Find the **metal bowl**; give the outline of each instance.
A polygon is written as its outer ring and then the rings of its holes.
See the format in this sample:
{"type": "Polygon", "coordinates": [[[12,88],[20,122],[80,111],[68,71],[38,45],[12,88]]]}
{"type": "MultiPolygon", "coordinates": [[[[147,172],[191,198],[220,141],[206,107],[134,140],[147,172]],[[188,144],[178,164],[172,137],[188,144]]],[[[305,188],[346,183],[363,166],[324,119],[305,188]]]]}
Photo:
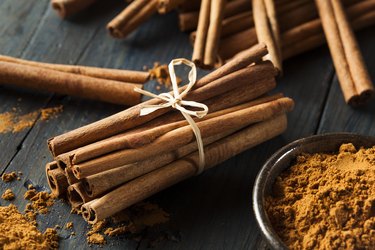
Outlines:
{"type": "Polygon", "coordinates": [[[268,161],[263,166],[257,176],[253,190],[253,207],[258,225],[265,240],[272,249],[288,249],[281,239],[279,238],[270,221],[264,206],[264,201],[266,196],[270,195],[272,191],[272,187],[277,176],[287,168],[290,167],[291,163],[296,157],[302,153],[329,153],[338,152],[340,145],[344,143],[352,143],[357,149],[362,146],[365,147],[371,147],[375,145],[375,137],[361,135],[349,133],[332,133],[328,134],[318,135],[297,140],[285,146],[272,155],[268,161]]]}

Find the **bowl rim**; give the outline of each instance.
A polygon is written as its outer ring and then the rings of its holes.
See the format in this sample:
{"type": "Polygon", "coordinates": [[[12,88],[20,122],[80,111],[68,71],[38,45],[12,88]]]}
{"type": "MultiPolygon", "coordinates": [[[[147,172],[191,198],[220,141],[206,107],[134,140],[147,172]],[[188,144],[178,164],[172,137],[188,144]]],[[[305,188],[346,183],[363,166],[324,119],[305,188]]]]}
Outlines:
{"type": "Polygon", "coordinates": [[[288,249],[287,247],[277,234],[273,228],[270,222],[267,214],[264,208],[263,199],[263,195],[266,188],[266,181],[268,177],[271,170],[278,161],[284,156],[293,151],[297,149],[303,145],[318,141],[325,140],[332,138],[341,138],[349,141],[350,139],[354,140],[360,138],[364,140],[370,140],[375,142],[375,137],[371,136],[363,135],[355,133],[343,132],[338,132],[334,133],[327,133],[305,137],[296,140],[289,143],[278,150],[263,164],[261,168],[256,177],[253,188],[252,197],[252,201],[253,209],[257,223],[263,237],[267,242],[269,246],[275,249],[288,249]]]}

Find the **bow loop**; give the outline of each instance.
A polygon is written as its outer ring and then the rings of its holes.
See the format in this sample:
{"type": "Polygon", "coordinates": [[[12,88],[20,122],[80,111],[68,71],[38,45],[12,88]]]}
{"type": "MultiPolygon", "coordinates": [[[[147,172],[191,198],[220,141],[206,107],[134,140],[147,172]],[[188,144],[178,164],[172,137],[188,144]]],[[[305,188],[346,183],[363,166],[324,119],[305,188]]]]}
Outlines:
{"type": "Polygon", "coordinates": [[[165,102],[157,105],[143,105],[140,111],[140,116],[147,115],[160,109],[165,108],[171,107],[180,111],[191,127],[195,135],[197,142],[198,146],[199,158],[199,165],[197,173],[200,174],[204,169],[205,162],[204,153],[203,143],[200,131],[197,125],[191,116],[201,118],[208,114],[208,108],[205,104],[193,101],[188,101],[182,100],[186,95],[193,87],[196,82],[197,73],[196,72],[196,67],[194,63],[186,59],[181,58],[172,60],[168,67],[171,80],[172,84],[172,91],[173,95],[170,93],[162,93],[158,95],[152,93],[138,88],[134,88],[135,91],[148,96],[159,99],[165,102]],[[177,79],[174,68],[175,65],[180,65],[184,64],[190,67],[191,69],[188,74],[189,81],[184,91],[179,94],[179,89],[177,83],[177,79]],[[200,109],[197,111],[188,109],[183,106],[187,106],[200,109]]]}

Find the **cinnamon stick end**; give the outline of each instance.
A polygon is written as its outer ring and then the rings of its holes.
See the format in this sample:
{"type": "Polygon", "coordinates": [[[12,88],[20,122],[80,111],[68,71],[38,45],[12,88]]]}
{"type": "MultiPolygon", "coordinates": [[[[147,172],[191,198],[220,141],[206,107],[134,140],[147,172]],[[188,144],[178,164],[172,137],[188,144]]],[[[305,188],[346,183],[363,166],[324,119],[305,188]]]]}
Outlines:
{"type": "Polygon", "coordinates": [[[350,98],[347,102],[350,106],[355,107],[360,107],[365,105],[375,96],[375,92],[374,89],[369,89],[365,91],[363,91],[360,95],[356,95],[350,98]]]}
{"type": "Polygon", "coordinates": [[[61,18],[66,18],[66,13],[67,15],[66,10],[64,4],[59,2],[52,1],[51,3],[51,7],[56,11],[61,18]]]}
{"type": "Polygon", "coordinates": [[[114,38],[115,38],[119,39],[124,38],[124,34],[119,30],[115,27],[110,24],[107,25],[107,30],[108,30],[110,35],[114,38]]]}

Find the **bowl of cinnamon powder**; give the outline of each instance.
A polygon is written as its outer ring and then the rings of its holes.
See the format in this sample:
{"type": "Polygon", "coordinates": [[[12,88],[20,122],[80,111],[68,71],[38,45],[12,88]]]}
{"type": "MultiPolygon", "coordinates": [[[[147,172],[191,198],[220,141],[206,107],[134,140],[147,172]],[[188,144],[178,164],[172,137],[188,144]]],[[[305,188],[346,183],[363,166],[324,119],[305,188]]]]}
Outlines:
{"type": "Polygon", "coordinates": [[[275,153],[264,165],[257,177],[253,191],[253,207],[258,224],[265,239],[272,249],[375,249],[375,137],[365,136],[347,133],[336,133],[309,137],[292,142],[275,153]]]}

